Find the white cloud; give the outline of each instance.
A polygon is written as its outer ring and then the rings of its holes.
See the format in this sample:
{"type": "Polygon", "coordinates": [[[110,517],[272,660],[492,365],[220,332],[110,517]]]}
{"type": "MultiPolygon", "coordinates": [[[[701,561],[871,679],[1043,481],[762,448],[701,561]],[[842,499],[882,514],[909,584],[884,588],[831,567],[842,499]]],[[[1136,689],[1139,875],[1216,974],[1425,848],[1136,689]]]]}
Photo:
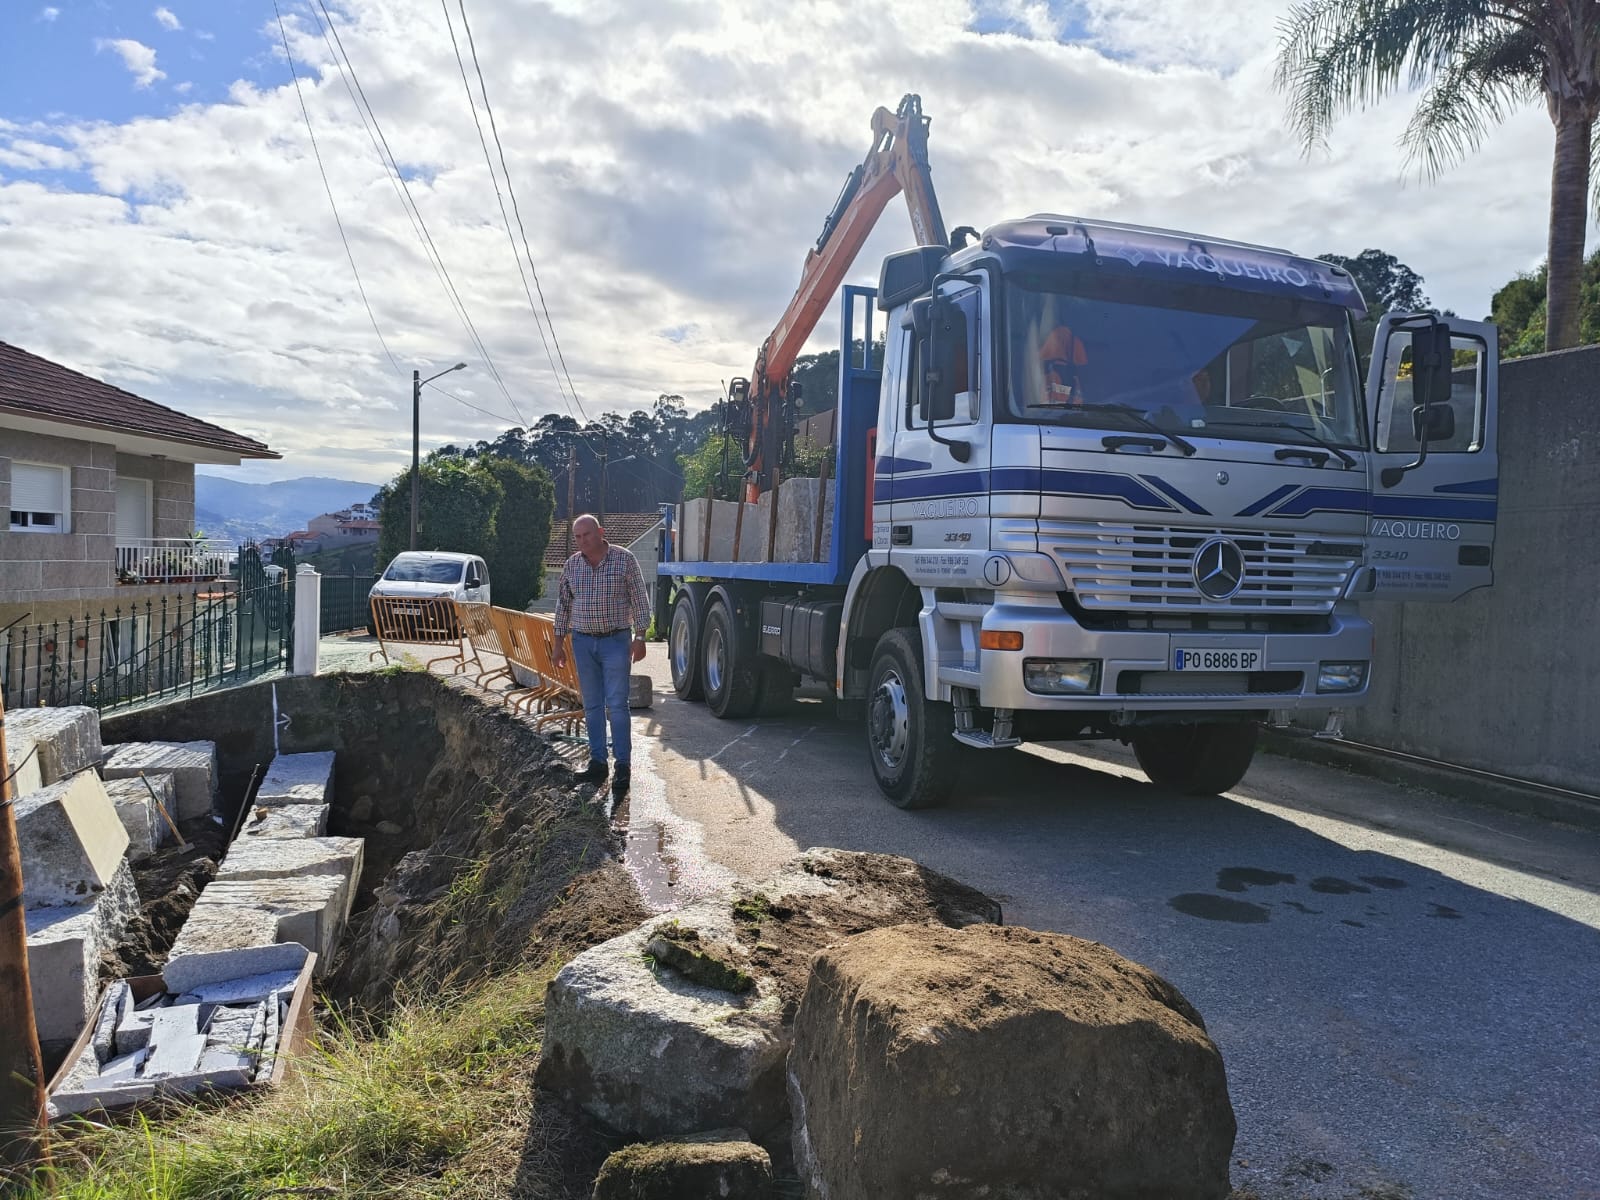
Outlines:
{"type": "Polygon", "coordinates": [[[60,14],[60,9],[53,6],[47,6],[39,12],[37,19],[48,22],[52,22],[56,20],[60,14]]]}
{"type": "Polygon", "coordinates": [[[185,81],[173,86],[173,91],[181,95],[186,95],[190,93],[193,87],[192,81],[185,81]]]}
{"type": "Polygon", "coordinates": [[[177,31],[182,29],[181,23],[176,15],[169,9],[163,6],[154,10],[153,16],[164,29],[171,31],[177,31]]]}
{"type": "Polygon", "coordinates": [[[165,73],[156,67],[156,50],[132,39],[97,39],[95,48],[100,51],[111,49],[119,55],[128,71],[133,74],[136,88],[147,88],[157,81],[166,77],[165,73]]]}
{"type": "MultiPolygon", "coordinates": [[[[1476,318],[1494,289],[1543,256],[1551,132],[1540,109],[1517,114],[1476,156],[1432,186],[1403,186],[1397,140],[1410,109],[1403,99],[1342,121],[1327,152],[1302,156],[1271,85],[1278,0],[1087,0],[1081,5],[998,0],[984,9],[1007,20],[1004,33],[980,36],[966,0],[884,0],[875,6],[774,6],[762,0],[673,0],[595,5],[584,0],[473,0],[468,9],[531,247],[569,370],[588,413],[646,406],[665,390],[707,405],[725,378],[743,374],[793,292],[802,260],[845,176],[867,147],[871,111],[915,89],[932,119],[930,157],[947,223],[981,225],[1039,210],[1139,221],[1322,253],[1384,248],[1423,274],[1434,301],[1476,318]]],[[[286,19],[309,110],[372,309],[401,371],[385,358],[351,278],[279,46],[268,79],[236,82],[224,102],[184,104],[165,116],[0,130],[8,169],[67,153],[99,193],[60,193],[9,169],[0,178],[0,293],[18,299],[6,339],[273,443],[287,461],[252,471],[381,478],[409,457],[409,374],[466,359],[472,368],[440,381],[479,407],[515,416],[445,295],[382,170],[320,36],[305,9],[286,19]]],[[[432,0],[345,0],[340,34],[467,307],[524,419],[566,410],[517,275],[438,5],[432,0]]],[[[502,425],[429,390],[422,420],[429,445],[495,435],[502,425]]],[[[864,249],[851,281],[873,282],[880,256],[905,245],[909,224],[897,199],[864,249]]],[[[153,51],[123,61],[158,78],[153,51]]],[[[831,307],[816,344],[835,336],[831,307]]],[[[270,12],[261,48],[277,42],[270,12]]]]}

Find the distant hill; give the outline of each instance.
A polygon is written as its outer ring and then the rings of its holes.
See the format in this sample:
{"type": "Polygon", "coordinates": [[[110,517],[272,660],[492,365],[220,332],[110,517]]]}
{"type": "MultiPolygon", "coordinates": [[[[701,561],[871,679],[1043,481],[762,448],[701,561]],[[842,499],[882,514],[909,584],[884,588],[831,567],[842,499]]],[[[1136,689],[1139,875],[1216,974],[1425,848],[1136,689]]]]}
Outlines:
{"type": "Polygon", "coordinates": [[[305,477],[268,483],[250,483],[196,472],[195,525],[209,536],[229,538],[241,542],[282,535],[305,528],[306,522],[316,516],[370,500],[382,485],[321,477],[305,477]]]}

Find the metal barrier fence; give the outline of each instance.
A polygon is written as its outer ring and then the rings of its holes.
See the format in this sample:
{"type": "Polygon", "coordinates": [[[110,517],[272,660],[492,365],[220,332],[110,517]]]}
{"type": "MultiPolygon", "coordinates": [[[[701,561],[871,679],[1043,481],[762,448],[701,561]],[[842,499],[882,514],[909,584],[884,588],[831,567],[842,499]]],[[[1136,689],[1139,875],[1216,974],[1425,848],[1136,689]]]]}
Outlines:
{"type": "Polygon", "coordinates": [[[320,633],[325,635],[372,627],[368,595],[379,577],[375,575],[350,575],[344,576],[323,574],[320,578],[321,613],[320,618],[320,633]]]}
{"type": "Polygon", "coordinates": [[[225,683],[240,682],[288,663],[292,654],[293,592],[288,578],[244,591],[199,592],[148,600],[61,621],[11,627],[0,632],[0,686],[8,710],[45,705],[87,705],[105,711],[168,696],[191,694],[225,683]]]}

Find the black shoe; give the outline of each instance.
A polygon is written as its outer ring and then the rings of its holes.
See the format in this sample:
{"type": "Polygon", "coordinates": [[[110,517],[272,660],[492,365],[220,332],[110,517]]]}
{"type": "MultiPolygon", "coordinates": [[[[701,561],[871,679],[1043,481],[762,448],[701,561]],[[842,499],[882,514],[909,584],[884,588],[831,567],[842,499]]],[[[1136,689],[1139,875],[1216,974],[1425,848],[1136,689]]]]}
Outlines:
{"type": "Polygon", "coordinates": [[[574,773],[574,781],[580,783],[600,783],[606,780],[608,773],[606,765],[601,761],[591,760],[585,770],[581,772],[574,773]]]}
{"type": "Polygon", "coordinates": [[[631,767],[627,764],[619,764],[614,768],[613,779],[613,791],[619,795],[628,793],[631,783],[631,767]]]}

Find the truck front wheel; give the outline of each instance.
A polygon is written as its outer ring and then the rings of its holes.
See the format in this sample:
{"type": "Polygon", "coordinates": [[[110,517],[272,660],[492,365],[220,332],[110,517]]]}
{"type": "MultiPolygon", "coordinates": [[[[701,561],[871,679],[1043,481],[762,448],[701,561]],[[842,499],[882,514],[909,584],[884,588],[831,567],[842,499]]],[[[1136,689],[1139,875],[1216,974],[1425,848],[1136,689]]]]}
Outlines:
{"type": "Polygon", "coordinates": [[[1138,763],[1152,783],[1191,796],[1217,795],[1239,784],[1251,763],[1257,742],[1258,728],[1254,722],[1149,727],[1133,734],[1132,744],[1138,763]]]}
{"type": "Polygon", "coordinates": [[[954,714],[951,705],[926,699],[921,655],[913,629],[893,629],[882,635],[875,648],[866,705],[866,719],[869,754],[876,781],[889,801],[904,810],[937,807],[947,799],[955,774],[954,714]]]}

